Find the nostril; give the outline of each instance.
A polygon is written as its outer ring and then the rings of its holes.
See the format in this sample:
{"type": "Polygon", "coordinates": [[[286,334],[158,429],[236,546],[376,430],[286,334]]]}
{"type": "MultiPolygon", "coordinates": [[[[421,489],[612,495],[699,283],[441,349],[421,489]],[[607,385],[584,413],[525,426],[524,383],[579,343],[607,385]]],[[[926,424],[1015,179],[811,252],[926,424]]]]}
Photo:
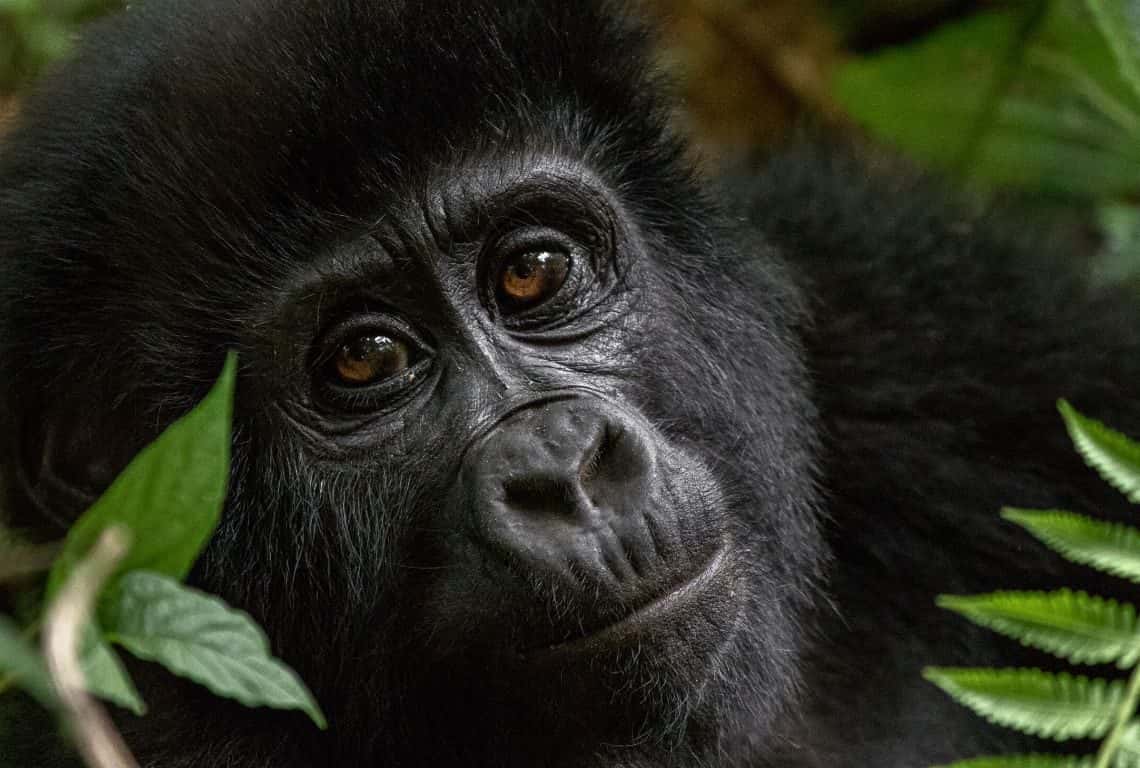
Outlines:
{"type": "Polygon", "coordinates": [[[621,414],[595,405],[590,409],[576,402],[553,404],[516,414],[491,432],[468,457],[464,470],[465,482],[472,483],[472,501],[477,515],[484,515],[511,530],[522,529],[536,524],[544,536],[588,533],[610,517],[635,516],[651,501],[653,459],[648,440],[635,423],[625,421],[621,414]]]}
{"type": "Polygon", "coordinates": [[[621,423],[607,422],[592,445],[589,453],[585,455],[578,474],[578,480],[586,494],[592,498],[611,497],[611,501],[631,502],[639,492],[651,469],[652,459],[643,440],[636,433],[630,431],[621,423]]]}
{"type": "Polygon", "coordinates": [[[538,512],[555,513],[566,506],[570,495],[565,483],[552,482],[535,476],[510,477],[503,482],[504,503],[510,508],[519,512],[534,513],[538,512]]]}

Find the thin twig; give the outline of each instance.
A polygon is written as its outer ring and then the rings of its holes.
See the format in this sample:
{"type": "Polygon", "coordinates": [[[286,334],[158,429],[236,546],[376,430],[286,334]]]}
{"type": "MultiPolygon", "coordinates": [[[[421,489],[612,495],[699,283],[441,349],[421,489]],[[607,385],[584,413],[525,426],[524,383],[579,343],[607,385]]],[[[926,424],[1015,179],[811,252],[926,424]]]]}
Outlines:
{"type": "Polygon", "coordinates": [[[43,630],[43,648],[49,672],[73,731],[79,752],[89,768],[139,768],[137,763],[102,705],[87,692],[80,659],[80,643],[100,590],[129,549],[128,534],[122,528],[111,528],[103,533],[87,558],[79,563],[48,610],[43,630]]]}

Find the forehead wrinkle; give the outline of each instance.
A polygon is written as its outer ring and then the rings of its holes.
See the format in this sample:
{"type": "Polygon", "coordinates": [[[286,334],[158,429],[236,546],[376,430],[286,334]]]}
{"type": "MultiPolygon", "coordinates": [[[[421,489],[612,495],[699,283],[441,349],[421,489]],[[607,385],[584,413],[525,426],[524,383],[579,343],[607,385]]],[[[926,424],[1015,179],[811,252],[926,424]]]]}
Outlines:
{"type": "Polygon", "coordinates": [[[505,199],[517,192],[551,190],[555,197],[576,189],[602,191],[608,187],[584,162],[564,153],[506,150],[495,152],[433,161],[417,173],[393,160],[399,170],[386,183],[384,212],[373,218],[367,229],[397,262],[410,254],[428,254],[434,249],[439,256],[454,256],[455,246],[479,240],[491,211],[505,199]]]}
{"type": "Polygon", "coordinates": [[[612,190],[583,162],[564,154],[531,153],[502,155],[496,154],[453,164],[438,164],[417,183],[393,184],[387,187],[383,214],[367,218],[354,235],[319,251],[316,257],[304,262],[286,292],[288,302],[319,296],[320,303],[339,294],[357,294],[366,299],[371,293],[381,300],[385,294],[410,298],[429,291],[445,304],[449,321],[461,323],[462,309],[452,304],[459,299],[457,281],[469,280],[471,263],[479,257],[476,249],[460,247],[481,241],[491,218],[504,208],[511,208],[514,196],[533,194],[576,200],[596,195],[612,211],[612,190]]]}
{"type": "MultiPolygon", "coordinates": [[[[459,164],[434,169],[427,181],[427,188],[423,197],[424,212],[446,227],[445,234],[438,242],[448,244],[475,241],[481,235],[489,217],[518,193],[550,191],[552,197],[561,197],[574,190],[605,190],[605,184],[584,162],[563,154],[531,153],[510,153],[471,158],[459,164]]],[[[440,230],[440,225],[434,224],[433,231],[440,230]]]]}
{"type": "Polygon", "coordinates": [[[319,257],[301,264],[285,289],[280,292],[280,303],[274,311],[274,316],[288,315],[290,306],[316,305],[315,321],[318,326],[322,324],[321,310],[326,299],[341,293],[359,292],[362,286],[382,287],[393,283],[398,266],[385,248],[368,233],[325,250],[319,257]]]}

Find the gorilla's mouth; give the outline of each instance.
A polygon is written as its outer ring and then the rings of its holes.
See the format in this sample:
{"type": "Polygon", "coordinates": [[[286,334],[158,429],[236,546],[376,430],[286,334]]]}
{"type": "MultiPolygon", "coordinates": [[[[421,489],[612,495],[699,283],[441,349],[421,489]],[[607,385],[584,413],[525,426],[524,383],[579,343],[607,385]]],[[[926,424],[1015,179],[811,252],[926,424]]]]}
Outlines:
{"type": "Polygon", "coordinates": [[[696,575],[665,593],[656,597],[615,622],[575,638],[539,648],[522,654],[534,658],[547,658],[555,655],[589,653],[625,646],[658,632],[664,627],[685,627],[702,617],[701,606],[712,593],[731,594],[732,573],[729,543],[724,543],[707,561],[696,575]]]}

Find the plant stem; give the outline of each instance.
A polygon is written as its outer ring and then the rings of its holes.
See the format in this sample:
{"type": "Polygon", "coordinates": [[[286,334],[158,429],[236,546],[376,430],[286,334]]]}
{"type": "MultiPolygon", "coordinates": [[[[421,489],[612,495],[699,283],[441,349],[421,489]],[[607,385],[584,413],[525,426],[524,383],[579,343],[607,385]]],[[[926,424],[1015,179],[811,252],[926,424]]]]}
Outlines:
{"type": "Polygon", "coordinates": [[[125,529],[117,527],[104,531],[86,558],[78,563],[47,612],[44,622],[42,643],[49,673],[75,738],[78,750],[88,768],[139,768],[137,764],[104,708],[88,693],[80,658],[81,635],[89,620],[100,590],[129,550],[129,538],[125,529]]]}
{"type": "Polygon", "coordinates": [[[1130,678],[1126,692],[1125,698],[1118,711],[1115,724],[1099,750],[1094,768],[1109,768],[1118,749],[1125,730],[1131,721],[1140,700],[1140,665],[1136,665],[1130,678]]]}

